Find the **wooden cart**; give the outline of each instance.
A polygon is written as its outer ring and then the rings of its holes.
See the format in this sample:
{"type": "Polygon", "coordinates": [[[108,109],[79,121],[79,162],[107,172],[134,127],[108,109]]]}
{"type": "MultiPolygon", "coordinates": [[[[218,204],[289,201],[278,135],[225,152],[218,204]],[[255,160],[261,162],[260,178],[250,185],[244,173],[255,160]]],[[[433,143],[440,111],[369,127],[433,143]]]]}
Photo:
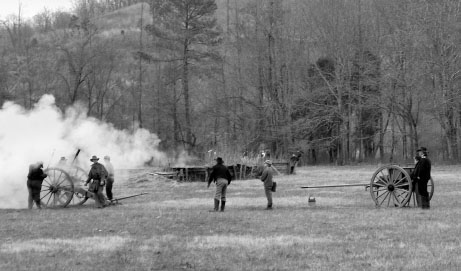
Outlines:
{"type": "MultiPolygon", "coordinates": [[[[416,195],[414,189],[414,185],[410,177],[411,172],[415,169],[412,167],[402,167],[395,165],[387,165],[382,167],[381,167],[375,171],[369,183],[349,184],[321,185],[323,186],[302,186],[301,188],[309,189],[316,188],[348,187],[353,186],[363,186],[367,190],[369,189],[371,197],[376,206],[397,207],[403,207],[412,205],[416,207],[416,195]]],[[[434,191],[434,180],[431,178],[428,183],[427,187],[430,199],[432,198],[434,191]]]]}

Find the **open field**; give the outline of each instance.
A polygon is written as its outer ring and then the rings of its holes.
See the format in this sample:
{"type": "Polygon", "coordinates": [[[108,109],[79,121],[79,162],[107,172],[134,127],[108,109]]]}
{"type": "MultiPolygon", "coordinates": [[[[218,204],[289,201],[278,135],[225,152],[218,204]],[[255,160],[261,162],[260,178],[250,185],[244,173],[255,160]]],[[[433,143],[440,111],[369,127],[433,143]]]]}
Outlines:
{"type": "Polygon", "coordinates": [[[274,195],[274,211],[264,211],[266,202],[261,182],[257,180],[235,181],[229,186],[227,208],[225,213],[207,212],[212,208],[214,188],[206,189],[206,183],[178,183],[138,172],[116,179],[114,190],[116,197],[146,192],[151,194],[124,200],[123,204],[95,210],[92,200],[82,206],[51,210],[0,210],[0,270],[373,270],[461,270],[461,195],[460,168],[456,166],[434,167],[435,192],[431,204],[431,210],[425,211],[415,208],[375,208],[369,192],[360,187],[331,188],[306,191],[298,187],[305,185],[345,183],[367,183],[378,166],[334,167],[320,166],[299,168],[296,175],[276,176],[278,191],[274,195]],[[307,194],[317,198],[314,206],[308,206],[307,194]]]}

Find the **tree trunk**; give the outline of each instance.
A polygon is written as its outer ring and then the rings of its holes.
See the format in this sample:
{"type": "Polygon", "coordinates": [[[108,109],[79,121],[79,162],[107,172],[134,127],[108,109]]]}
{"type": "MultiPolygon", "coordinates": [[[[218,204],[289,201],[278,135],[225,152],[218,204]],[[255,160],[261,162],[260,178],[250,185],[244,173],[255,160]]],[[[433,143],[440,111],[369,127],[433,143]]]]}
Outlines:
{"type": "MultiPolygon", "coordinates": [[[[190,42],[186,38],[184,42],[183,63],[183,67],[182,82],[184,99],[185,113],[185,140],[184,144],[187,151],[191,151],[193,147],[192,144],[191,121],[190,114],[191,110],[189,92],[189,82],[188,78],[189,74],[188,49],[188,43],[190,42]]],[[[187,30],[187,25],[186,28],[187,30]]]]}

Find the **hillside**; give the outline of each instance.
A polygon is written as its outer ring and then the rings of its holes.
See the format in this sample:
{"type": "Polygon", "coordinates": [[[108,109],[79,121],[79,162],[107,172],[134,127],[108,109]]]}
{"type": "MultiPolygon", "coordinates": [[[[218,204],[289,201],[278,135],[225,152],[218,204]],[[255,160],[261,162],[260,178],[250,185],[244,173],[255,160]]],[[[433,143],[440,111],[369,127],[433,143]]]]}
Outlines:
{"type": "Polygon", "coordinates": [[[152,17],[150,13],[150,9],[149,4],[145,3],[139,3],[105,14],[97,19],[95,23],[100,30],[104,32],[116,32],[120,33],[123,29],[124,32],[129,31],[139,31],[140,24],[143,19],[143,25],[146,25],[152,23],[152,17]]]}

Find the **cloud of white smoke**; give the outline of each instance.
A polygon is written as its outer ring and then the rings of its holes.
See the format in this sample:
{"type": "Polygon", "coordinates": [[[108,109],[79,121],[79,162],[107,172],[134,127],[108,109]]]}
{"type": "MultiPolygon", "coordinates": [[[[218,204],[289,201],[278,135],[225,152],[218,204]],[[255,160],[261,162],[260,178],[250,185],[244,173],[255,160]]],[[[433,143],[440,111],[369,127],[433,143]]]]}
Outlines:
{"type": "Polygon", "coordinates": [[[0,208],[26,208],[28,193],[26,183],[29,165],[38,161],[44,161],[44,167],[55,165],[61,156],[68,158],[68,164],[72,161],[77,150],[81,150],[77,160],[86,168],[91,166],[90,156],[95,155],[102,159],[105,155],[109,155],[115,168],[133,168],[142,167],[145,162],[153,158],[157,161],[167,161],[165,154],[157,150],[160,141],[157,136],[144,129],[138,129],[133,132],[117,129],[112,125],[87,116],[84,109],[75,106],[67,109],[65,113],[61,112],[55,105],[54,97],[50,95],[44,95],[36,105],[30,110],[26,110],[22,107],[11,102],[6,102],[0,110],[0,208]]]}

